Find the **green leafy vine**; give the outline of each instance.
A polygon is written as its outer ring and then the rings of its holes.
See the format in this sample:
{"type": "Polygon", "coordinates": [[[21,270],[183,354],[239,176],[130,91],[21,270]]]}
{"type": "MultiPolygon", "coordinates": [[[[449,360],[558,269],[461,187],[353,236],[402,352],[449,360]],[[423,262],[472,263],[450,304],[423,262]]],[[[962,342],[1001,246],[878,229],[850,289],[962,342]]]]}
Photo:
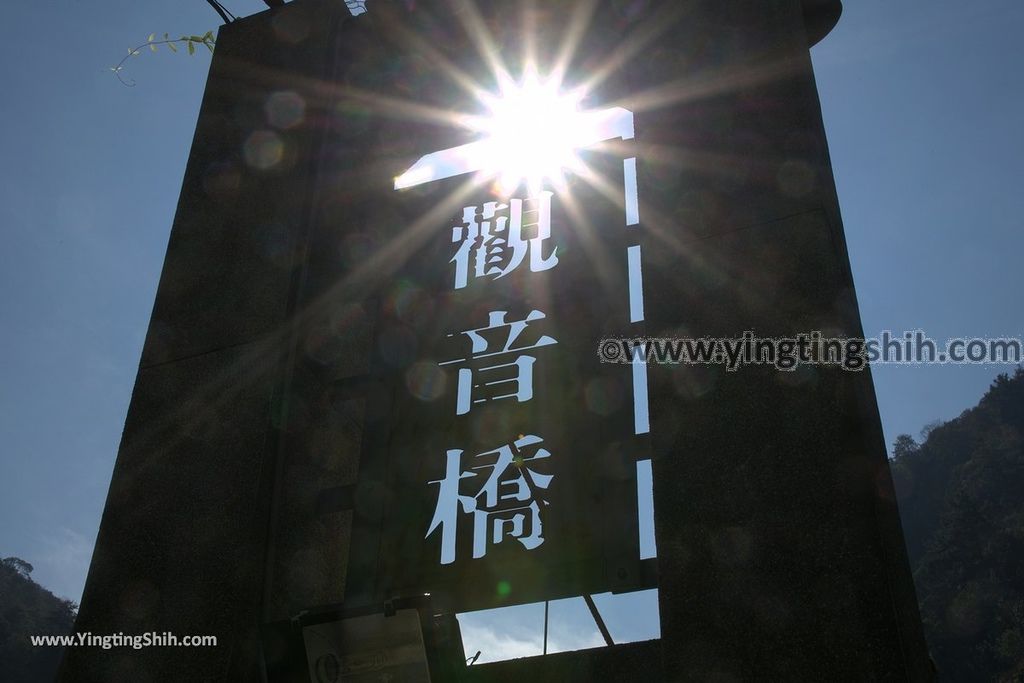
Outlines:
{"type": "Polygon", "coordinates": [[[212,30],[202,35],[183,36],[172,40],[166,32],[162,40],[157,40],[155,33],[149,35],[145,43],[129,49],[128,54],[120,60],[117,65],[109,68],[121,83],[129,87],[134,87],[135,80],[125,80],[122,74],[124,66],[128,59],[139,55],[147,46],[152,52],[156,52],[159,45],[165,45],[173,52],[178,52],[180,45],[184,46],[190,55],[194,55],[198,46],[205,46],[212,54],[215,46],[215,39],[212,30]]]}

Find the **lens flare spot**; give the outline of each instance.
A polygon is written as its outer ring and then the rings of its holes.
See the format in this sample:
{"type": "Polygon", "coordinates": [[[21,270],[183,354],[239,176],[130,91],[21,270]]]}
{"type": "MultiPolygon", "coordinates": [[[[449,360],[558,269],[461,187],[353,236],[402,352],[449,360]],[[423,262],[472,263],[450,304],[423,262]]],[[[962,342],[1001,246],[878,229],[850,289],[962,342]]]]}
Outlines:
{"type": "Polygon", "coordinates": [[[321,365],[327,365],[338,360],[344,352],[344,348],[337,336],[333,334],[329,328],[325,326],[315,328],[304,339],[303,348],[306,356],[313,361],[321,365]]]}
{"type": "Polygon", "coordinates": [[[428,361],[416,362],[410,367],[405,376],[407,387],[411,393],[419,399],[425,401],[435,401],[443,395],[446,385],[446,377],[444,372],[436,362],[428,361]]]}
{"type": "Polygon", "coordinates": [[[387,308],[398,317],[404,320],[409,316],[416,304],[421,292],[420,288],[411,281],[402,279],[398,281],[393,287],[389,296],[387,308]]]}
{"type": "Polygon", "coordinates": [[[810,193],[815,189],[816,181],[816,171],[809,163],[798,159],[791,159],[786,161],[781,165],[777,174],[778,186],[783,193],[793,197],[802,197],[810,193]]]}
{"type": "Polygon", "coordinates": [[[365,232],[358,232],[347,235],[343,240],[339,249],[341,258],[344,265],[349,268],[354,269],[362,265],[374,255],[380,248],[380,241],[376,234],[365,232]]]}
{"type": "Polygon", "coordinates": [[[280,12],[272,20],[273,30],[276,38],[283,42],[294,44],[300,43],[308,37],[311,27],[307,14],[300,12],[280,12]]]}
{"type": "Polygon", "coordinates": [[[251,134],[244,144],[243,152],[247,163],[254,168],[261,170],[268,170],[279,164],[283,158],[284,152],[284,144],[278,135],[272,131],[260,130],[251,134]]]}
{"type": "Polygon", "coordinates": [[[272,126],[278,129],[288,129],[301,123],[305,118],[305,100],[299,95],[292,91],[278,91],[269,96],[265,104],[264,109],[267,120],[272,126]]]}
{"type": "Polygon", "coordinates": [[[494,405],[485,404],[486,408],[481,408],[478,417],[471,427],[473,438],[483,442],[497,434],[513,434],[519,431],[514,417],[507,411],[497,409],[494,405]]]}
{"type": "Polygon", "coordinates": [[[406,279],[402,279],[396,282],[392,287],[385,302],[386,310],[405,323],[414,327],[418,327],[433,318],[435,306],[433,300],[427,291],[414,282],[406,279]]]}
{"type": "Polygon", "coordinates": [[[212,164],[208,167],[203,178],[203,188],[208,195],[217,199],[222,199],[232,196],[240,188],[241,176],[234,164],[221,162],[212,164]]]}

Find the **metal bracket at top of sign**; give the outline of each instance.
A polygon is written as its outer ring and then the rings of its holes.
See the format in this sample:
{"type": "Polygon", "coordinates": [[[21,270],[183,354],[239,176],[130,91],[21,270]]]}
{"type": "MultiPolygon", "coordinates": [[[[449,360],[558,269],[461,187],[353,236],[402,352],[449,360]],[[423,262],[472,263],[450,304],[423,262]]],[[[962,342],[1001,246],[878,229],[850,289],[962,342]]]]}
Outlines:
{"type": "MultiPolygon", "coordinates": [[[[407,170],[394,180],[394,189],[400,190],[484,169],[494,153],[492,141],[486,139],[431,153],[422,157],[407,170]]],[[[613,139],[631,140],[634,136],[634,119],[632,111],[619,107],[612,107],[608,109],[579,113],[581,136],[578,147],[585,148],[613,139]]]]}

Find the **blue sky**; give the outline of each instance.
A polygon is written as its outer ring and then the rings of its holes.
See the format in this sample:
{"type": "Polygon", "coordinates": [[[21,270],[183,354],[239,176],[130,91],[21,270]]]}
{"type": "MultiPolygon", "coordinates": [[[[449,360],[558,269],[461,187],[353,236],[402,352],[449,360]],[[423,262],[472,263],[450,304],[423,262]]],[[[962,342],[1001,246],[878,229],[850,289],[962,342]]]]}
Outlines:
{"type": "MultiPolygon", "coordinates": [[[[107,69],[150,33],[202,33],[219,25],[218,16],[202,1],[144,4],[125,1],[17,3],[4,8],[8,35],[0,45],[0,81],[5,85],[0,132],[0,354],[3,378],[0,393],[0,556],[17,555],[35,565],[35,579],[61,595],[79,599],[129,400],[209,63],[208,54],[145,53],[129,62],[126,76],[137,80],[134,89],[122,86],[107,69]]],[[[1024,212],[1024,135],[1024,95],[1018,81],[1024,61],[1024,5],[1017,0],[906,0],[850,0],[837,30],[812,51],[865,331],[922,329],[935,339],[958,336],[1021,336],[1024,313],[1018,298],[1024,282],[1017,245],[1024,212]]],[[[1002,366],[884,366],[873,371],[887,442],[902,432],[916,435],[929,421],[951,419],[977,401],[1002,366]]],[[[224,0],[233,13],[247,15],[264,7],[258,0],[224,0]]]]}

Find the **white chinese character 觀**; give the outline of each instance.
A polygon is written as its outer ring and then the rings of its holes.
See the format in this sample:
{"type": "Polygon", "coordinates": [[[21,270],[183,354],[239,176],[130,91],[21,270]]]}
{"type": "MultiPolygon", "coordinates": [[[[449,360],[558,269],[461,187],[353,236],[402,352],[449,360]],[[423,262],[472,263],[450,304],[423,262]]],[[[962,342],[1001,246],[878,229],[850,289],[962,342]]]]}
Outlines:
{"type": "Polygon", "coordinates": [[[524,263],[528,254],[530,272],[544,272],[558,264],[558,258],[554,248],[545,256],[545,242],[551,235],[551,191],[543,191],[534,198],[521,199],[513,198],[506,203],[491,201],[479,206],[464,207],[463,224],[452,228],[452,242],[459,245],[451,261],[455,263],[455,289],[465,288],[471,278],[490,277],[494,279],[504,277],[524,263]]]}
{"type": "Polygon", "coordinates": [[[440,564],[452,564],[456,558],[456,532],[461,515],[473,515],[472,558],[477,559],[485,556],[489,546],[499,544],[507,537],[514,538],[527,550],[535,549],[544,543],[541,510],[549,504],[545,496],[554,476],[537,471],[539,461],[549,457],[551,453],[539,445],[543,440],[535,435],[522,435],[513,442],[473,456],[471,464],[464,470],[463,449],[448,449],[444,479],[428,482],[439,485],[437,505],[425,538],[440,528],[441,538],[440,564]],[[476,492],[469,496],[460,493],[460,483],[467,479],[474,479],[472,490],[476,492]]]}

